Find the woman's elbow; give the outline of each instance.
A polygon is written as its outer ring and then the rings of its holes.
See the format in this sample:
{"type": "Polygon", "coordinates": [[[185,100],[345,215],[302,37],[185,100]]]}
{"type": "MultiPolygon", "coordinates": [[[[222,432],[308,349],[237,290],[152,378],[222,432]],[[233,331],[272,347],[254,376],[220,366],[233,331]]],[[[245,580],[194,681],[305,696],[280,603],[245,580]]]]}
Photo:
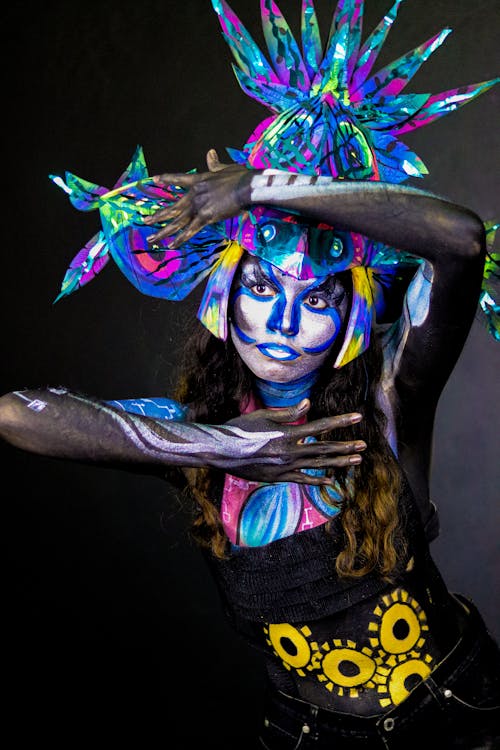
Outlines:
{"type": "Polygon", "coordinates": [[[463,239],[462,248],[464,256],[473,259],[480,259],[484,258],[486,251],[486,230],[484,225],[479,216],[472,211],[467,210],[464,220],[463,233],[463,239]]]}
{"type": "Polygon", "coordinates": [[[30,449],[29,442],[26,438],[27,427],[22,418],[22,412],[20,408],[19,399],[14,392],[4,394],[0,398],[0,439],[12,445],[26,450],[30,449]]]}

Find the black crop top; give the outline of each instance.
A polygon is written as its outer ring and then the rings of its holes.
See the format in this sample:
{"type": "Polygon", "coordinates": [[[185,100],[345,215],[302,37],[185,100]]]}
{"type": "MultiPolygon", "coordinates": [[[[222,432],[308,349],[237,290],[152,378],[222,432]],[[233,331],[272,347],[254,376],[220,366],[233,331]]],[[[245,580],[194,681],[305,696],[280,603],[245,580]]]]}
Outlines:
{"type": "Polygon", "coordinates": [[[427,677],[456,641],[459,630],[457,607],[433,561],[412,493],[404,480],[399,505],[406,542],[390,584],[375,572],[360,578],[339,578],[334,568],[341,538],[338,517],[333,518],[330,531],[323,525],[259,547],[236,548],[226,560],[216,559],[207,552],[207,560],[219,590],[225,611],[237,631],[265,655],[269,677],[274,686],[289,694],[333,710],[363,715],[379,715],[400,703],[414,686],[427,677]]]}

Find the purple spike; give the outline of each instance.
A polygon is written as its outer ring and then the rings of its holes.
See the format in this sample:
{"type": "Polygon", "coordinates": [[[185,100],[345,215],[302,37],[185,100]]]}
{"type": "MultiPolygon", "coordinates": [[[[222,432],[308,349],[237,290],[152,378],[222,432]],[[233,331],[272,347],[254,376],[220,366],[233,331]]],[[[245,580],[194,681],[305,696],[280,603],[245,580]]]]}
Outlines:
{"type": "Polygon", "coordinates": [[[282,84],[306,92],[310,89],[310,79],[299,48],[286,20],[279,9],[274,0],[261,0],[261,13],[263,30],[272,63],[282,84]]]}
{"type": "Polygon", "coordinates": [[[93,279],[102,269],[107,264],[109,257],[106,241],[102,231],[92,237],[80,251],[75,256],[72,260],[65,274],[61,287],[61,291],[54,301],[55,302],[77,290],[93,279]]]}
{"type": "Polygon", "coordinates": [[[372,69],[396,17],[400,6],[403,0],[396,0],[391,9],[381,21],[364,43],[359,53],[358,60],[351,81],[350,87],[352,91],[357,90],[366,79],[372,69]]]}
{"type": "Polygon", "coordinates": [[[445,29],[434,36],[418,47],[410,51],[385,67],[374,75],[359,88],[351,93],[351,99],[353,103],[368,99],[376,100],[381,97],[398,95],[417,72],[421,66],[442,43],[450,33],[452,29],[445,29]]]}
{"type": "Polygon", "coordinates": [[[280,83],[279,79],[251,36],[229,5],[223,0],[212,0],[212,4],[217,14],[224,33],[224,37],[229,46],[238,65],[248,76],[271,83],[280,83]]]}
{"type": "Polygon", "coordinates": [[[429,99],[426,105],[415,115],[399,128],[394,128],[393,133],[398,135],[427,125],[431,122],[441,117],[454,111],[489,89],[494,85],[500,82],[500,76],[498,78],[476,84],[472,84],[433,95],[429,99]]]}
{"type": "Polygon", "coordinates": [[[323,56],[321,38],[316,12],[314,6],[313,0],[303,0],[302,5],[301,27],[302,39],[302,44],[304,60],[311,81],[317,73],[323,56]]]}

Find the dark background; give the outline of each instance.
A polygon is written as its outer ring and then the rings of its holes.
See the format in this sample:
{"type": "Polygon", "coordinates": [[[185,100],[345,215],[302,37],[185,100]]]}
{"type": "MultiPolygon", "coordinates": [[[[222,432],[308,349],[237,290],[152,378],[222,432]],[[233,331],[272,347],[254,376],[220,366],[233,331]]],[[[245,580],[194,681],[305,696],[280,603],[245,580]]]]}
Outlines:
{"type": "MultiPolygon", "coordinates": [[[[111,188],[140,142],[151,173],[202,168],[207,148],[239,147],[267,112],[241,92],[230,68],[230,55],[209,0],[178,2],[109,0],[105,2],[17,4],[6,12],[4,48],[7,79],[4,100],[5,185],[2,305],[4,326],[1,392],[29,386],[62,384],[106,399],[171,394],[184,321],[195,314],[199,292],[180,305],[141,296],[111,263],[87,288],[52,306],[68,263],[99,226],[99,215],[78,213],[46,176],[68,171],[111,188]]],[[[7,682],[19,737],[30,730],[58,745],[79,734],[98,735],[100,741],[139,738],[140,747],[154,747],[158,739],[169,747],[200,747],[203,737],[219,732],[221,748],[245,747],[263,686],[257,658],[236,638],[223,619],[214,586],[187,535],[187,517],[173,491],[160,480],[39,458],[2,445],[4,541],[8,554],[4,592],[4,645],[9,666],[7,682]]],[[[449,585],[474,599],[496,637],[500,636],[498,521],[499,471],[498,453],[500,348],[478,320],[441,400],[435,426],[432,495],[441,512],[442,532],[432,549],[449,585]]],[[[455,31],[418,73],[408,90],[436,92],[500,75],[500,13],[497,0],[410,0],[403,6],[377,68],[449,25],[455,31]]],[[[432,175],[414,183],[469,206],[485,220],[499,217],[499,86],[457,112],[405,138],[423,159],[432,175]]],[[[258,3],[233,0],[232,6],[261,43],[258,3]]],[[[365,29],[368,34],[390,6],[389,0],[366,0],[365,29]]],[[[299,0],[283,0],[280,6],[294,29],[298,29],[299,0]]],[[[317,0],[325,38],[335,3],[317,0]]]]}

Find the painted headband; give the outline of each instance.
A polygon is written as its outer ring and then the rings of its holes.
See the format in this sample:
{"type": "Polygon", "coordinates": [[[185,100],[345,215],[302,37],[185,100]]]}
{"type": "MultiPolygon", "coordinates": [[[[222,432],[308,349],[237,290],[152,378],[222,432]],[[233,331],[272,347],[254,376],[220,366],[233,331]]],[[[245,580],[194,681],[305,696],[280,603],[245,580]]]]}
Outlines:
{"type": "MultiPolygon", "coordinates": [[[[233,160],[254,168],[267,168],[350,179],[379,180],[396,183],[428,173],[424,163],[396,137],[450,113],[499,82],[500,78],[436,94],[402,94],[404,87],[451,30],[447,29],[376,73],[370,74],[403,0],[397,1],[366,41],[361,45],[363,0],[338,0],[324,56],[313,1],[302,1],[302,53],[277,5],[271,0],[260,0],[263,27],[271,64],[225,1],[211,0],[235,60],[234,71],[243,90],[271,110],[272,115],[259,124],[241,150],[226,149],[233,160]]],[[[353,278],[353,297],[345,340],[335,366],[341,367],[368,347],[373,315],[382,320],[386,292],[409,266],[415,268],[420,260],[353,233],[341,233],[323,225],[313,226],[286,212],[256,207],[237,218],[209,225],[175,251],[168,248],[169,236],[152,246],[146,240],[151,231],[140,219],[179,200],[186,190],[177,186],[159,187],[149,177],[142,150],[138,148],[130,164],[111,191],[66,172],[65,179],[51,175],[52,180],[67,192],[73,205],[80,210],[99,209],[103,227],[72,260],[57,300],[87,283],[101,270],[111,256],[130,282],[142,293],[171,300],[182,300],[206,278],[206,287],[197,317],[217,338],[227,338],[227,303],[234,273],[244,251],[266,259],[281,270],[298,278],[322,276],[349,269],[353,278]]],[[[492,290],[497,276],[498,257],[490,256],[480,301],[492,331],[499,338],[498,310],[492,290]]]]}

